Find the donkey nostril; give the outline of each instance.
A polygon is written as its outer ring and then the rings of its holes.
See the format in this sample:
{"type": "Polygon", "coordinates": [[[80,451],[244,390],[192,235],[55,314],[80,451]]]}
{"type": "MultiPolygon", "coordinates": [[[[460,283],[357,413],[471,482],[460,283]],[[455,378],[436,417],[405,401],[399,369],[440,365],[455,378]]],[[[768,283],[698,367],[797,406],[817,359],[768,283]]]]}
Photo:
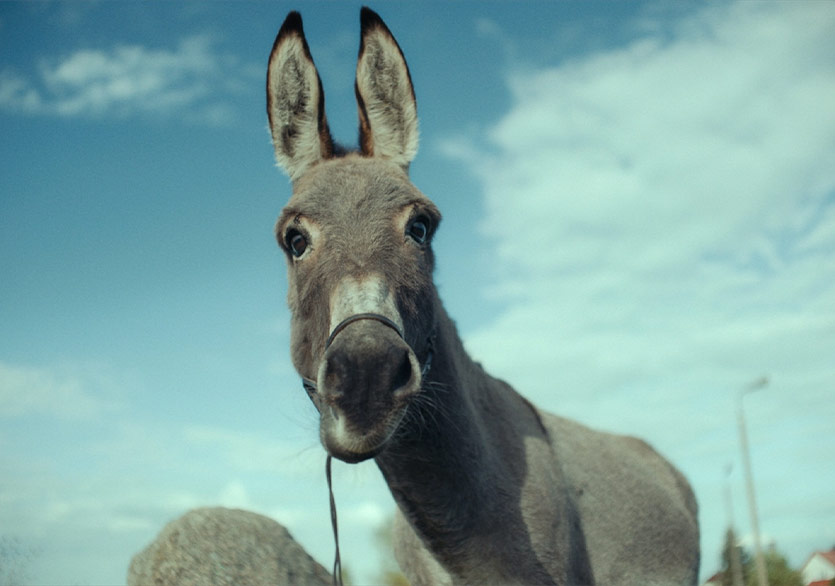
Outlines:
{"type": "Polygon", "coordinates": [[[396,371],[392,383],[392,390],[396,390],[406,385],[411,378],[412,372],[411,361],[410,363],[408,351],[404,351],[401,357],[401,362],[396,371]]]}
{"type": "Polygon", "coordinates": [[[347,356],[343,353],[336,353],[327,360],[324,382],[330,393],[340,395],[346,391],[344,387],[350,379],[352,369],[347,356]]]}
{"type": "Polygon", "coordinates": [[[389,405],[392,399],[398,400],[402,394],[409,395],[413,389],[408,386],[415,374],[412,363],[415,361],[409,349],[397,344],[388,344],[383,348],[376,347],[368,348],[361,344],[345,348],[332,346],[325,363],[320,392],[328,398],[337,408],[341,416],[356,408],[365,410],[370,405],[384,406],[389,405]]]}

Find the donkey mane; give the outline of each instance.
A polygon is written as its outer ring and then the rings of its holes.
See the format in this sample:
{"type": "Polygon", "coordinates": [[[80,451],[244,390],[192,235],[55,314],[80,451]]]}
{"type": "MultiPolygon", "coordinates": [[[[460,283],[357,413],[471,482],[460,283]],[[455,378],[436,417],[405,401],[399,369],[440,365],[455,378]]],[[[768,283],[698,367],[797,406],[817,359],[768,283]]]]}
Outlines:
{"type": "Polygon", "coordinates": [[[410,182],[408,171],[418,147],[417,107],[411,76],[401,48],[377,13],[363,7],[355,89],[359,116],[359,150],[346,151],[335,144],[328,129],[322,85],[305,39],[300,14],[291,11],[278,33],[267,70],[267,110],[277,162],[292,179],[293,193],[276,223],[276,237],[287,258],[292,360],[320,417],[319,438],[330,456],[352,463],[374,458],[399,508],[395,521],[395,556],[412,584],[533,584],[646,586],[695,585],[698,576],[699,536],[696,499],[685,477],[642,440],[597,431],[540,410],[503,381],[493,378],[469,357],[434,285],[432,240],[442,217],[433,202],[410,182]]]}

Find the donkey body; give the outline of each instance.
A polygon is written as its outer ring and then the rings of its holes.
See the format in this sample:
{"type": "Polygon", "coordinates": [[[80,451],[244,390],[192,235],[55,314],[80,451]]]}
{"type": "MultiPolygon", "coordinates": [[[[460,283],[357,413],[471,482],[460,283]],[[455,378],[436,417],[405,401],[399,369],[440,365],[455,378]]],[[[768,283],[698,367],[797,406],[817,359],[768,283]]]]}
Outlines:
{"type": "Polygon", "coordinates": [[[292,312],[291,356],[320,415],[320,438],[328,453],[349,463],[374,458],[398,504],[394,555],[413,584],[693,585],[698,578],[699,542],[696,501],[686,479],[642,440],[594,431],[579,424],[538,410],[504,382],[490,376],[466,354],[454,324],[443,308],[432,280],[434,260],[430,242],[441,218],[437,208],[408,179],[408,167],[418,148],[416,106],[410,75],[401,50],[380,17],[365,7],[361,13],[361,42],[356,85],[360,122],[360,149],[346,153],[334,144],[328,129],[322,89],[297,12],[288,15],[273,45],[267,75],[268,113],[277,160],[293,180],[293,195],[278,220],[275,234],[288,259],[288,301],[292,312]]]}

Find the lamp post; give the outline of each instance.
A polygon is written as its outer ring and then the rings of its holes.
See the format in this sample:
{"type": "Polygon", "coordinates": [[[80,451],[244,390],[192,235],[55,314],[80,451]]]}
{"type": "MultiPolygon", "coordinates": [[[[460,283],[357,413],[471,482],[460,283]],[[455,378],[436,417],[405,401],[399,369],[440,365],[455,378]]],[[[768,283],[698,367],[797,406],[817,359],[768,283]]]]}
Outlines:
{"type": "Polygon", "coordinates": [[[728,519],[728,533],[727,537],[729,549],[728,551],[729,563],[732,579],[732,586],[743,586],[743,579],[740,556],[736,540],[736,536],[734,528],[734,520],[730,478],[732,469],[732,465],[728,464],[726,468],[725,494],[728,519]]]}
{"type": "Polygon", "coordinates": [[[756,572],[759,586],[769,586],[760,540],[759,524],[752,473],[747,435],[744,416],[743,399],[746,394],[762,389],[768,384],[768,377],[760,377],[742,388],[738,395],[738,423],[746,481],[746,485],[750,517],[754,536],[756,572]]]}

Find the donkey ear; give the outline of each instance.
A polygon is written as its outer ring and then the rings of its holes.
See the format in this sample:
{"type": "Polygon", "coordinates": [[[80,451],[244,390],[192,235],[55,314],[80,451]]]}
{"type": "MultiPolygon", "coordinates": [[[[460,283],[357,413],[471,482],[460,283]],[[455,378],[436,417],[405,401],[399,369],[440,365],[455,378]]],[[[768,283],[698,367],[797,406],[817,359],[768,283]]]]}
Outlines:
{"type": "Polygon", "coordinates": [[[269,60],[267,76],[267,112],[277,162],[294,181],[319,160],[329,158],[333,155],[333,143],[326,119],[322,86],[305,38],[300,14],[294,11],[288,14],[275,40],[269,60]]]}
{"type": "Polygon", "coordinates": [[[366,6],[361,9],[361,41],[355,86],[360,118],[360,148],[363,155],[383,157],[392,160],[407,170],[418,149],[418,126],[415,96],[408,67],[400,47],[380,17],[366,6]]]}

